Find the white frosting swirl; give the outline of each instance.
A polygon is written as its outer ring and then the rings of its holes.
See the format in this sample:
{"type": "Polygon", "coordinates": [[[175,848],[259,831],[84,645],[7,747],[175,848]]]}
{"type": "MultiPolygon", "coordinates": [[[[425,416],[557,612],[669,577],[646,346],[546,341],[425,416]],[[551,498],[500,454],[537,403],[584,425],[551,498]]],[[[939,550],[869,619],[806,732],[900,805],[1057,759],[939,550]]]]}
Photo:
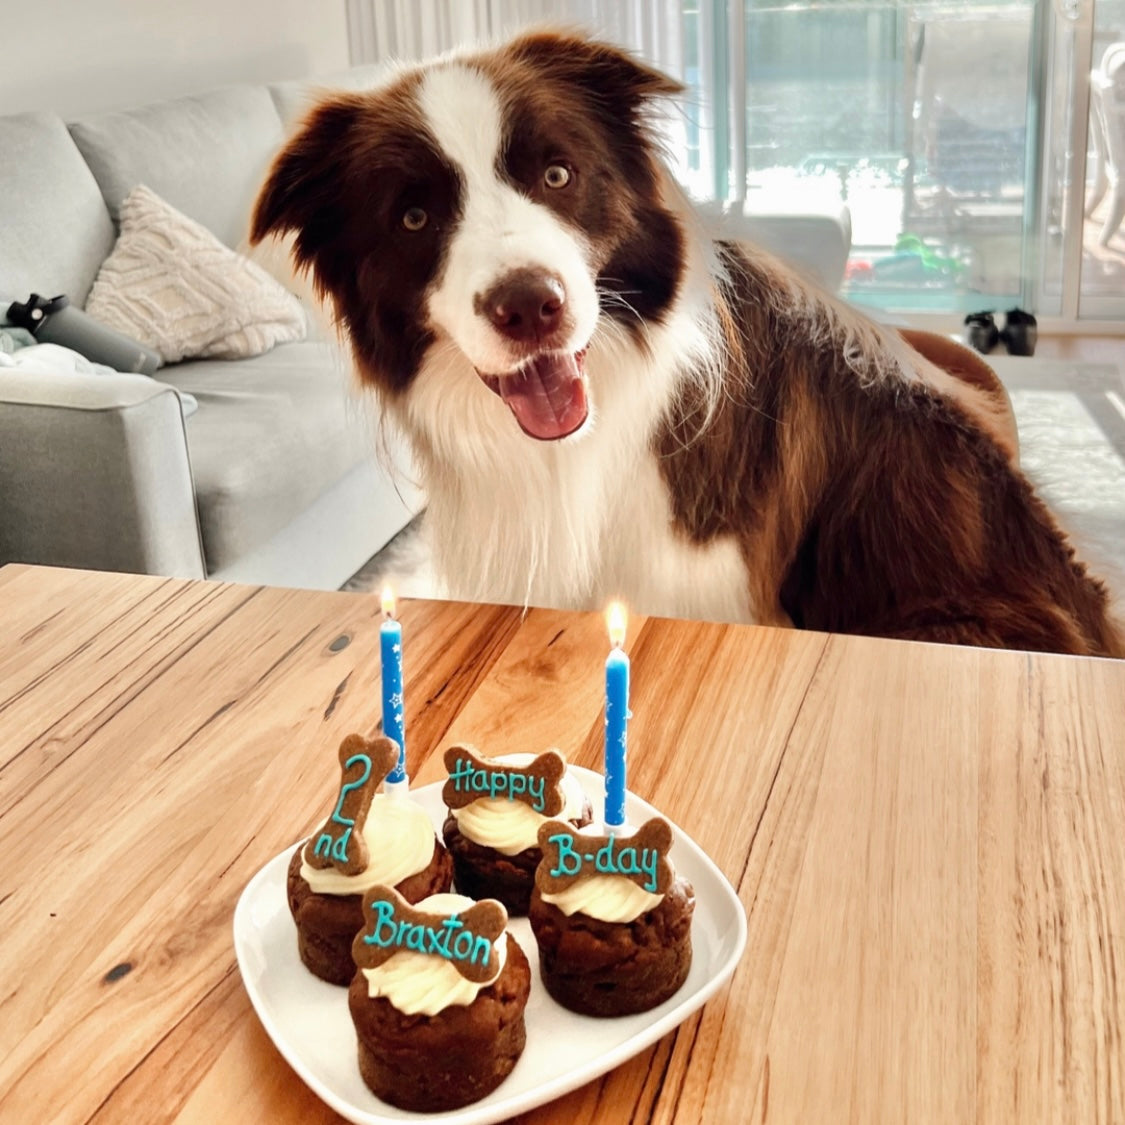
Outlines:
{"type": "MultiPolygon", "coordinates": [[[[522,801],[506,798],[481,797],[461,808],[450,810],[464,836],[481,846],[489,847],[507,856],[513,856],[538,845],[538,828],[549,819],[575,820],[581,817],[585,804],[585,796],[578,779],[567,770],[562,779],[564,807],[555,817],[544,816],[522,801]]],[[[494,763],[522,767],[529,765],[536,758],[532,753],[517,753],[491,759],[494,763]]]]}
{"type": "MultiPolygon", "coordinates": [[[[506,929],[493,944],[495,971],[488,981],[475,983],[465,979],[452,963],[435,956],[409,950],[398,950],[379,967],[361,970],[368,981],[368,993],[371,998],[385,997],[396,1009],[405,1014],[435,1015],[449,1006],[472,1004],[482,988],[487,987],[497,979],[506,962],[507,934],[506,929]]],[[[437,914],[449,915],[470,909],[474,904],[474,899],[454,894],[440,894],[427,897],[417,904],[417,909],[437,914]]]]}
{"type": "MultiPolygon", "coordinates": [[[[575,881],[564,890],[554,894],[541,892],[541,899],[559,908],[567,917],[579,912],[593,918],[610,923],[629,923],[660,904],[665,896],[649,892],[625,876],[613,874],[591,874],[575,881]]],[[[579,835],[598,836],[603,828],[595,822],[577,830],[579,835]]],[[[615,832],[620,839],[627,839],[636,833],[636,827],[629,825],[615,832]]]]}
{"type": "Polygon", "coordinates": [[[665,896],[648,892],[626,877],[619,875],[595,874],[577,880],[564,890],[554,894],[541,893],[543,901],[553,904],[567,916],[580,912],[590,917],[611,923],[629,923],[660,904],[665,896]]]}
{"type": "Polygon", "coordinates": [[[337,895],[361,894],[376,884],[394,885],[426,868],[432,860],[436,836],[429,815],[418,803],[406,796],[375,794],[362,831],[368,853],[368,867],[356,875],[345,875],[332,866],[321,868],[311,867],[302,856],[301,875],[314,893],[337,895]]]}

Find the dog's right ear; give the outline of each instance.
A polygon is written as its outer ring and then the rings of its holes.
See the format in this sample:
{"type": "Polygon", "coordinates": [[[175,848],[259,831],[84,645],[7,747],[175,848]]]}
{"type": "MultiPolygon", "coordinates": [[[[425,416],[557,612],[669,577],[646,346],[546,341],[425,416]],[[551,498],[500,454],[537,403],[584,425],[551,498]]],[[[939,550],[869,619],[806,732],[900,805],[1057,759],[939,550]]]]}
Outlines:
{"type": "Polygon", "coordinates": [[[256,244],[269,235],[297,231],[294,253],[299,265],[307,265],[315,255],[316,246],[323,244],[320,236],[337,228],[333,218],[339,208],[341,164],[361,111],[361,99],[348,95],[338,95],[314,108],[296,133],[276,157],[255,203],[250,232],[250,243],[256,244]]]}
{"type": "Polygon", "coordinates": [[[516,37],[507,48],[516,58],[556,75],[567,85],[575,89],[586,89],[595,94],[600,102],[608,102],[617,114],[623,109],[629,113],[647,99],[675,95],[685,91],[684,85],[616,45],[591,38],[583,34],[554,30],[533,30],[516,37]]]}

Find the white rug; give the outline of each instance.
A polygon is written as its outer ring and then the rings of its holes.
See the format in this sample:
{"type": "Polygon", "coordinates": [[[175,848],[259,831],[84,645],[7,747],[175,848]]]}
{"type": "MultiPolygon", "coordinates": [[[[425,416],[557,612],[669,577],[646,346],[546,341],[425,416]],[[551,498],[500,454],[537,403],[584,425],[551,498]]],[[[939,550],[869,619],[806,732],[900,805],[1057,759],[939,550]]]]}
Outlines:
{"type": "MultiPolygon", "coordinates": [[[[1083,558],[1120,598],[1125,600],[1125,382],[1115,366],[995,355],[987,358],[1010,392],[1020,434],[1022,467],[1070,535],[1083,558]]],[[[422,527],[423,515],[413,522],[345,584],[344,590],[374,591],[390,580],[404,597],[440,597],[422,527]]]]}
{"type": "Polygon", "coordinates": [[[989,359],[1010,393],[1020,435],[1022,468],[1070,535],[1080,555],[1097,575],[1104,578],[1119,598],[1125,598],[1125,381],[1113,365],[994,356],[989,359]]]}

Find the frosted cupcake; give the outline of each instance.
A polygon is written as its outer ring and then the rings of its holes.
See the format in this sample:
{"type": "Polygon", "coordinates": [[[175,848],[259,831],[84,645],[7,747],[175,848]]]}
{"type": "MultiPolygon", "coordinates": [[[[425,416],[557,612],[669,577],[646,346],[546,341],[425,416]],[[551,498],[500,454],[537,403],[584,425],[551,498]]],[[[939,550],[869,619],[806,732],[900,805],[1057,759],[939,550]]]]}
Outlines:
{"type": "Polygon", "coordinates": [[[506,929],[507,915],[500,903],[450,894],[431,896],[412,908],[390,888],[375,887],[366,894],[363,906],[366,926],[355,938],[353,954],[357,969],[348,993],[349,1009],[357,1034],[359,1071],[366,1085],[380,1098],[397,1107],[418,1112],[450,1111],[477,1100],[494,1090],[512,1070],[526,1045],[524,1013],[530,990],[530,968],[522,949],[506,929]]]}
{"type": "Polygon", "coordinates": [[[294,852],[287,874],[288,905],[297,927],[299,958],[320,979],[346,986],[355,974],[351,943],[363,925],[363,894],[375,885],[393,886],[406,901],[414,902],[451,889],[453,861],[436,836],[428,814],[407,795],[377,793],[376,788],[398,761],[397,743],[383,736],[369,741],[356,733],[345,738],[340,747],[341,785],[333,811],[321,828],[294,852]]]}
{"type": "Polygon", "coordinates": [[[456,890],[473,898],[495,898],[514,916],[527,913],[537,867],[542,857],[538,835],[541,826],[554,817],[577,827],[591,822],[591,807],[576,777],[568,770],[566,760],[558,750],[551,749],[539,755],[513,754],[493,759],[484,758],[471,745],[455,745],[445,750],[444,761],[449,774],[441,795],[449,811],[443,826],[443,838],[453,858],[456,890]]]}
{"type": "Polygon", "coordinates": [[[528,917],[539,949],[541,977],[549,994],[565,1008],[592,1016],[617,1016],[649,1010],[672,996],[685,983],[692,961],[691,925],[694,908],[694,890],[684,879],[676,877],[669,856],[673,830],[663,818],[653,818],[634,832],[613,831],[604,837],[592,826],[584,830],[554,820],[539,829],[544,858],[538,868],[528,917]]]}

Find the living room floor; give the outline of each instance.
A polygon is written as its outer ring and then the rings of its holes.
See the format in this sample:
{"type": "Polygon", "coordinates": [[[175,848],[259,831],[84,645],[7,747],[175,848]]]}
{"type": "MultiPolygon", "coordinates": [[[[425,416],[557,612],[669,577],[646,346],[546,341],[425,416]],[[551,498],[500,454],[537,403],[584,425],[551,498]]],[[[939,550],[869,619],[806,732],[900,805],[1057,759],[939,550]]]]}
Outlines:
{"type": "Polygon", "coordinates": [[[1112,363],[1125,379],[1125,336],[1040,335],[1035,352],[1037,358],[1066,359],[1090,363],[1112,363]]]}
{"type": "MultiPolygon", "coordinates": [[[[1081,557],[1108,583],[1121,604],[1125,606],[1125,337],[1087,336],[1040,336],[1034,358],[1038,363],[1011,359],[998,353],[992,357],[1011,395],[1021,439],[1021,465],[1073,539],[1081,557]]],[[[390,580],[403,597],[440,596],[423,528],[424,515],[417,518],[346,583],[342,589],[357,592],[375,591],[390,580]]]]}

